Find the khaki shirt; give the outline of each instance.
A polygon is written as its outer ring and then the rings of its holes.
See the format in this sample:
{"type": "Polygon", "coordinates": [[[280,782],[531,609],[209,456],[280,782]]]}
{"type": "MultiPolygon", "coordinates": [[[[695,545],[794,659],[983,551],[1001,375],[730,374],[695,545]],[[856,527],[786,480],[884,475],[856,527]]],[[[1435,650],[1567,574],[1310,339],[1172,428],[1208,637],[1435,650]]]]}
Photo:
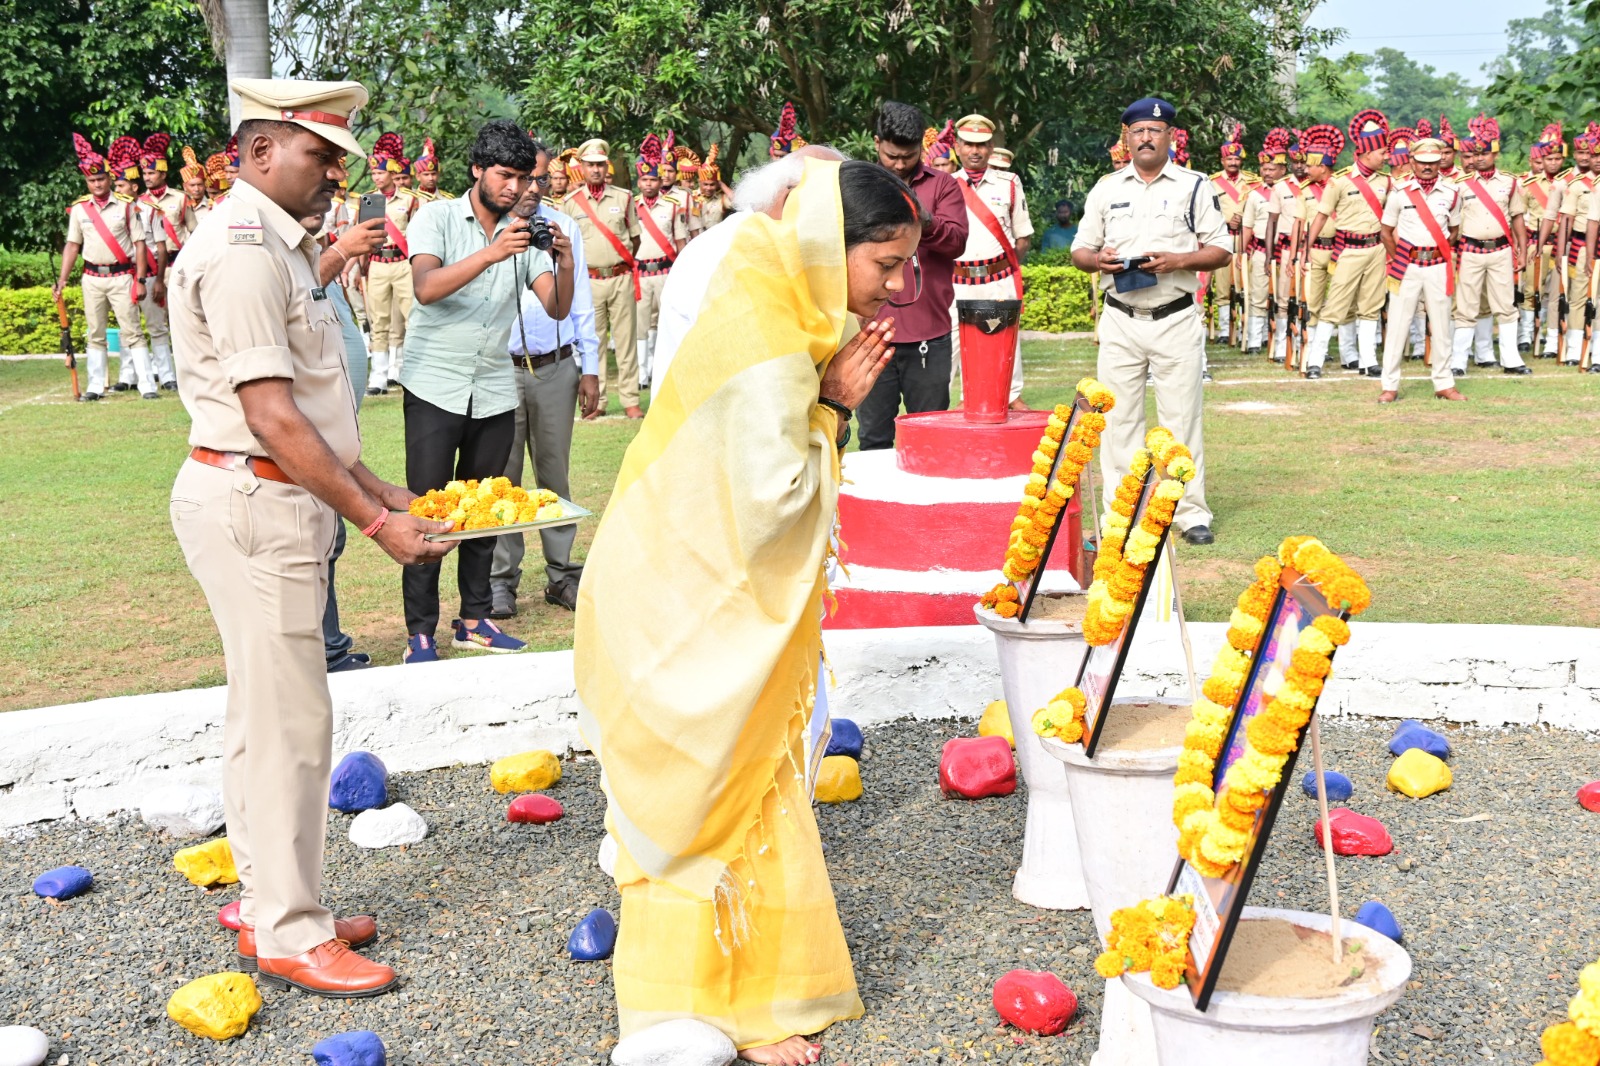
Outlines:
{"type": "MultiPolygon", "coordinates": [[[[1324,234],[1332,236],[1327,231],[1330,226],[1333,230],[1363,235],[1377,233],[1381,226],[1381,216],[1373,212],[1366,198],[1352,180],[1357,171],[1353,167],[1338,171],[1331,179],[1318,207],[1318,212],[1328,219],[1324,224],[1324,234]]],[[[1388,175],[1375,173],[1365,178],[1375,196],[1381,213],[1384,208],[1394,184],[1388,175]]]]}
{"type": "Polygon", "coordinates": [[[1240,226],[1245,196],[1254,185],[1259,183],[1259,179],[1242,168],[1236,178],[1229,178],[1225,171],[1220,171],[1212,175],[1210,179],[1217,192],[1220,207],[1226,223],[1230,229],[1236,229],[1240,226]]]}
{"type": "MultiPolygon", "coordinates": [[[[1272,217],[1280,213],[1281,205],[1276,193],[1277,185],[1263,185],[1254,186],[1246,196],[1241,215],[1241,225],[1246,234],[1264,242],[1268,239],[1268,230],[1272,217]]],[[[1284,225],[1280,220],[1278,229],[1283,230],[1284,225]]]]}
{"type": "Polygon", "coordinates": [[[1524,196],[1525,212],[1525,224],[1528,228],[1530,241],[1536,238],[1539,226],[1547,216],[1552,217],[1559,209],[1559,195],[1556,189],[1556,179],[1541,172],[1537,174],[1530,173],[1519,176],[1519,182],[1524,196]]]}
{"type": "MultiPolygon", "coordinates": [[[[395,186],[394,195],[388,199],[386,206],[386,217],[403,236],[406,232],[410,223],[423,201],[411,192],[395,186]]],[[[386,244],[383,250],[386,254],[398,253],[398,245],[386,244]]]]}
{"type": "MultiPolygon", "coordinates": [[[[1301,189],[1299,196],[1298,216],[1307,226],[1305,237],[1309,239],[1309,225],[1317,213],[1327,188],[1327,183],[1308,182],[1301,189]]],[[[1332,239],[1332,232],[1325,232],[1318,237],[1332,239]]]]}
{"type": "MultiPolygon", "coordinates": [[[[1168,162],[1151,183],[1144,182],[1132,164],[1101,179],[1088,194],[1072,250],[1086,249],[1097,252],[1108,245],[1125,257],[1160,252],[1192,253],[1207,245],[1232,251],[1232,239],[1227,231],[1217,193],[1204,174],[1168,162]],[[1193,219],[1188,216],[1193,203],[1193,219]]],[[[1198,290],[1198,274],[1194,271],[1175,271],[1156,275],[1156,285],[1115,295],[1123,303],[1142,308],[1155,308],[1198,290]]],[[[1100,279],[1100,288],[1114,294],[1114,275],[1105,272],[1100,279]]]]}
{"type": "Polygon", "coordinates": [[[1285,235],[1291,234],[1295,223],[1303,220],[1302,184],[1291,176],[1287,176],[1280,181],[1272,188],[1278,204],[1280,216],[1278,232],[1285,235]]]}
{"type": "Polygon", "coordinates": [[[635,212],[633,196],[624,189],[608,184],[597,201],[591,199],[587,187],[580,187],[563,202],[562,209],[577,222],[588,264],[591,269],[611,268],[624,261],[609,239],[604,237],[591,220],[580,198],[589,205],[602,225],[618,238],[624,248],[632,249],[634,241],[640,234],[640,226],[635,212]]]}
{"type": "MultiPolygon", "coordinates": [[[[1407,191],[1413,188],[1420,190],[1421,186],[1414,178],[1407,178],[1396,184],[1385,205],[1383,224],[1394,228],[1396,239],[1406,241],[1417,247],[1432,248],[1437,246],[1437,242],[1429,231],[1407,191]]],[[[1461,225],[1462,198],[1460,186],[1439,178],[1431,192],[1424,193],[1423,200],[1448,240],[1452,228],[1461,225]]]]}
{"type": "Polygon", "coordinates": [[[1574,177],[1564,191],[1559,213],[1568,217],[1571,224],[1572,236],[1577,239],[1583,239],[1586,222],[1599,219],[1600,198],[1594,195],[1595,177],[1592,173],[1574,177]]]}
{"type": "MultiPolygon", "coordinates": [[[[1022,238],[1031,237],[1034,231],[1028,212],[1026,198],[1020,179],[1010,172],[991,167],[973,185],[966,171],[958,171],[954,176],[957,181],[969,186],[987,206],[1013,246],[1022,238]]],[[[995,259],[1003,255],[1005,251],[982,219],[968,206],[968,240],[957,262],[977,262],[995,259]]]]}
{"type": "MultiPolygon", "coordinates": [[[[1511,234],[1501,227],[1488,209],[1480,201],[1470,185],[1464,180],[1458,183],[1462,197],[1461,218],[1461,236],[1478,240],[1511,239],[1511,234]]],[[[1514,218],[1525,213],[1526,207],[1520,184],[1514,176],[1498,171],[1486,180],[1475,173],[1469,176],[1478,182],[1499,208],[1509,226],[1514,218]]]]}
{"type": "Polygon", "coordinates": [[[201,219],[212,210],[212,205],[210,199],[204,198],[197,204],[191,204],[185,196],[175,222],[175,227],[182,243],[186,246],[201,219]]]}
{"type": "Polygon", "coordinates": [[[719,222],[725,217],[726,209],[723,195],[720,191],[715,195],[707,199],[696,192],[695,202],[699,225],[702,231],[710,228],[719,222]]]}
{"type": "Polygon", "coordinates": [[[181,190],[169,184],[165,186],[159,196],[147,191],[138,201],[148,209],[145,222],[148,243],[165,245],[169,258],[182,246],[174,243],[162,219],[171,224],[181,243],[184,234],[180,227],[180,217],[183,213],[186,198],[181,190]]]}
{"type": "MultiPolygon", "coordinates": [[[[137,243],[145,240],[145,232],[140,212],[133,200],[113,193],[104,206],[98,207],[98,212],[113,238],[117,241],[128,264],[134,263],[137,243]]],[[[114,265],[119,261],[117,255],[103,239],[89,216],[91,197],[85,196],[74,202],[69,209],[68,243],[79,244],[85,261],[100,266],[114,265]]]]}
{"type": "Polygon", "coordinates": [[[361,445],[340,320],[318,281],[319,245],[297,220],[242,179],[234,184],[226,201],[203,219],[168,275],[168,304],[180,395],[192,421],[189,444],[223,451],[267,455],[249,428],[235,390],[244,383],[271,378],[289,379],[295,404],[347,468],[360,459],[361,445]]]}
{"type": "MultiPolygon", "coordinates": [[[[634,196],[634,209],[639,216],[647,213],[668,241],[686,241],[688,236],[688,221],[687,214],[678,198],[662,194],[652,206],[647,204],[642,196],[634,196]]],[[[677,256],[677,248],[663,248],[655,239],[650,230],[641,219],[639,225],[639,244],[636,258],[643,261],[677,256]]]]}

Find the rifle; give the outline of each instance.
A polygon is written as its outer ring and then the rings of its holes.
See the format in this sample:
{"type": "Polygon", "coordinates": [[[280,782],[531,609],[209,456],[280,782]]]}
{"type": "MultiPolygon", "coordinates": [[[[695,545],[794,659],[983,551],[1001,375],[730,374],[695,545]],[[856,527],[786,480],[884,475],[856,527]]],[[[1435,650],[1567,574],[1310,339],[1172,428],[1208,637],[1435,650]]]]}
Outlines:
{"type": "Polygon", "coordinates": [[[1230,320],[1228,344],[1242,348],[1244,341],[1239,331],[1245,305],[1243,285],[1248,273],[1241,262],[1243,243],[1242,223],[1240,231],[1234,234],[1234,254],[1230,262],[1230,278],[1231,282],[1229,298],[1230,320]]]}
{"type": "Polygon", "coordinates": [[[1092,329],[1094,336],[1094,342],[1097,346],[1100,342],[1098,331],[1098,320],[1100,316],[1100,272],[1090,274],[1090,306],[1092,329]]]}
{"type": "Polygon", "coordinates": [[[1290,371],[1295,370],[1299,362],[1297,355],[1302,347],[1304,338],[1299,329],[1301,311],[1295,266],[1294,252],[1296,248],[1295,241],[1291,238],[1291,244],[1285,255],[1285,277],[1287,288],[1287,306],[1285,368],[1290,371]]]}
{"type": "Polygon", "coordinates": [[[1543,248],[1538,244],[1536,235],[1534,249],[1535,258],[1532,265],[1533,275],[1533,346],[1536,353],[1543,343],[1541,325],[1543,309],[1542,302],[1542,272],[1543,248]]]}
{"type": "Polygon", "coordinates": [[[1564,362],[1570,306],[1567,289],[1567,271],[1564,257],[1560,255],[1560,247],[1558,241],[1557,254],[1554,266],[1557,271],[1559,296],[1557,314],[1557,328],[1558,332],[1557,349],[1558,364],[1564,362]]]}
{"type": "Polygon", "coordinates": [[[1595,295],[1596,273],[1591,263],[1591,268],[1587,296],[1587,304],[1585,314],[1585,323],[1582,344],[1580,351],[1579,368],[1580,372],[1588,372],[1591,362],[1591,341],[1596,318],[1595,295]]]}
{"type": "MultiPolygon", "coordinates": [[[[77,370],[69,317],[63,294],[53,294],[58,313],[60,329],[60,342],[61,350],[64,354],[64,363],[71,373],[72,388],[75,401],[82,401],[82,397],[77,370]]],[[[49,258],[52,273],[55,273],[54,254],[52,250],[49,258]]]]}

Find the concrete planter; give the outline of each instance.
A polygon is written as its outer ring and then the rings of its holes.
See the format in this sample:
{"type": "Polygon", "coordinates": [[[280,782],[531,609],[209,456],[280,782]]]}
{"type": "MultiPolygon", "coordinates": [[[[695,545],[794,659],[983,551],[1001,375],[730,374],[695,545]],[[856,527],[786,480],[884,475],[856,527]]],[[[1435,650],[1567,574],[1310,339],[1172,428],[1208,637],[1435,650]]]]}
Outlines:
{"type": "Polygon", "coordinates": [[[1029,794],[1022,861],[1013,883],[1013,896],[1021,902],[1047,909],[1084,909],[1090,904],[1079,854],[1077,831],[1064,767],[1047,753],[1031,725],[1031,715],[1074,681],[1087,648],[1078,622],[1038,620],[1024,624],[976,606],[977,620],[993,633],[1000,666],[1001,680],[1015,738],[1017,760],[1029,794]]]}
{"type": "MultiPolygon", "coordinates": [[[[1195,1011],[1189,990],[1182,986],[1169,990],[1156,988],[1145,974],[1122,976],[1123,985],[1151,1008],[1159,1066],[1282,1066],[1285,1062],[1323,1066],[1364,1066],[1368,1061],[1370,1041],[1376,1017],[1399,999],[1411,974],[1411,961],[1405,949],[1379,934],[1358,929],[1366,951],[1377,962],[1379,986],[1353,989],[1332,997],[1307,999],[1256,996],[1220,991],[1214,994],[1205,1013],[1195,1011]]],[[[1246,906],[1243,919],[1281,919],[1307,929],[1331,932],[1329,915],[1246,906]]],[[[1342,922],[1341,930],[1348,939],[1351,925],[1342,922]]]]}

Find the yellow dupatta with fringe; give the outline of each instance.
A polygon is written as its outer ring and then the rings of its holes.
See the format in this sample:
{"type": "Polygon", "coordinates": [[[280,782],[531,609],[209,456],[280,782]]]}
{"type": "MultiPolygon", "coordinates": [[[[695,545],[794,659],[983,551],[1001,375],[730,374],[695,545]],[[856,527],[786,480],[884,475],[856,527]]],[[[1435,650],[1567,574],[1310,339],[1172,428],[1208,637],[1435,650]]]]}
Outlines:
{"type": "Polygon", "coordinates": [[[811,713],[820,652],[823,569],[839,491],[835,415],[816,404],[821,375],[846,332],[847,287],[837,163],[810,159],[778,222],[760,214],[745,221],[707,288],[698,314],[622,465],[613,494],[590,551],[580,587],[574,649],[582,734],[601,762],[610,828],[623,852],[648,878],[715,905],[738,939],[750,849],[760,846],[762,807],[780,772],[796,761],[790,741],[811,713]]]}

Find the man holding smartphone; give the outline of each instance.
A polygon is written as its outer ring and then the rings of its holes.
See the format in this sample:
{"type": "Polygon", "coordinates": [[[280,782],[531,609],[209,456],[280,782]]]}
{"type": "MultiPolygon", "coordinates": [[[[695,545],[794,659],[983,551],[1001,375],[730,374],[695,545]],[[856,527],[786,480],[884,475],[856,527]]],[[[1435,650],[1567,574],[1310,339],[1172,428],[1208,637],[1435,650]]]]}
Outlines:
{"type": "Polygon", "coordinates": [[[1220,270],[1230,265],[1232,241],[1213,185],[1205,175],[1171,162],[1169,152],[1176,108],[1165,100],[1152,97],[1136,101],[1122,115],[1133,164],[1100,180],[1088,194],[1072,254],[1074,265],[1087,273],[1099,272],[1107,311],[1101,315],[1097,377],[1112,389],[1117,401],[1102,439],[1101,461],[1107,507],[1145,436],[1145,391],[1147,374],[1153,378],[1159,421],[1193,452],[1197,472],[1175,510],[1175,526],[1190,544],[1209,544],[1214,541],[1204,494],[1205,469],[1202,427],[1203,316],[1194,298],[1201,272],[1220,270]]]}

